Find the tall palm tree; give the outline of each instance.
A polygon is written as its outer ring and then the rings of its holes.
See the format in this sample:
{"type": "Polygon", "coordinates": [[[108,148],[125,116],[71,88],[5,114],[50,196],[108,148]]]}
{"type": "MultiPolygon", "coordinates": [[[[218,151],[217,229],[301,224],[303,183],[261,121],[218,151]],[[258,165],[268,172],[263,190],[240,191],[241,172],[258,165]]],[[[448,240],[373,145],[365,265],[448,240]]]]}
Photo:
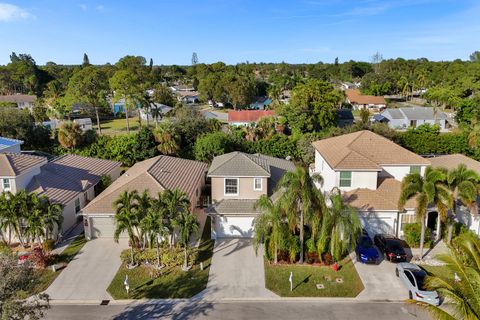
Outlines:
{"type": "Polygon", "coordinates": [[[179,229],[180,240],[180,244],[184,247],[184,264],[183,269],[187,271],[188,265],[188,254],[187,254],[189,242],[192,235],[196,236],[198,229],[198,224],[196,216],[194,215],[188,210],[180,210],[175,222],[179,229]]]}
{"type": "Polygon", "coordinates": [[[262,195],[256,203],[255,207],[260,209],[263,212],[255,218],[253,222],[254,228],[254,234],[253,241],[255,252],[257,253],[259,245],[264,242],[265,239],[270,239],[269,243],[273,246],[270,251],[273,251],[274,258],[274,263],[278,264],[278,251],[284,245],[280,245],[285,241],[286,235],[285,229],[286,223],[285,215],[279,202],[274,203],[268,196],[262,195]]]}
{"type": "Polygon", "coordinates": [[[422,302],[412,300],[410,303],[416,304],[427,310],[435,319],[456,320],[469,320],[480,319],[480,295],[478,294],[480,283],[480,241],[478,237],[470,234],[463,234],[458,238],[448,254],[437,255],[437,259],[445,263],[442,269],[448,270],[448,274],[443,271],[440,275],[433,272],[432,276],[427,277],[426,286],[431,290],[435,290],[446,299],[441,307],[435,306],[422,302]],[[452,281],[452,279],[445,276],[447,274],[453,275],[456,274],[460,279],[460,281],[452,281]]]}
{"type": "Polygon", "coordinates": [[[25,218],[25,227],[24,231],[26,236],[27,235],[34,244],[36,240],[38,244],[41,244],[42,237],[46,236],[45,235],[45,231],[46,227],[43,217],[44,211],[44,204],[45,198],[41,196],[37,197],[34,193],[29,196],[29,214],[25,218]]]}
{"type": "MultiPolygon", "coordinates": [[[[137,213],[137,221],[140,223],[144,218],[147,215],[152,203],[152,200],[149,194],[148,190],[144,190],[141,194],[137,194],[135,198],[137,206],[136,215],[137,213]]],[[[135,229],[136,229],[137,235],[140,235],[140,233],[137,225],[135,229]]]]}
{"type": "Polygon", "coordinates": [[[11,244],[12,238],[12,231],[15,232],[18,228],[18,221],[15,208],[11,199],[13,194],[9,192],[2,192],[0,195],[0,229],[1,235],[3,240],[5,240],[4,232],[8,232],[8,243],[11,244]]]}
{"type": "Polygon", "coordinates": [[[163,237],[168,233],[168,229],[164,223],[164,217],[165,211],[162,206],[157,206],[153,200],[152,205],[148,210],[146,216],[142,220],[140,224],[141,229],[143,234],[147,237],[151,247],[155,241],[156,254],[157,258],[157,267],[160,267],[159,237],[163,237]]]}
{"type": "Polygon", "coordinates": [[[157,147],[159,151],[163,154],[167,155],[174,154],[180,149],[179,140],[180,139],[172,122],[168,120],[162,122],[159,126],[155,128],[154,133],[155,139],[157,143],[157,147]]]}
{"type": "Polygon", "coordinates": [[[317,174],[310,176],[306,168],[297,166],[295,170],[285,173],[277,187],[285,189],[280,200],[285,204],[288,209],[287,212],[289,213],[287,217],[289,224],[294,231],[298,225],[300,232],[300,263],[304,263],[304,230],[305,220],[309,220],[315,214],[320,215],[323,207],[323,197],[321,193],[316,187],[314,183],[323,183],[323,178],[317,174]]]}
{"type": "Polygon", "coordinates": [[[45,226],[45,238],[49,240],[51,233],[52,235],[55,229],[60,230],[62,226],[64,217],[63,219],[62,206],[59,204],[55,204],[51,203],[47,197],[44,197],[43,200],[42,215],[43,223],[45,226]]]}
{"type": "Polygon", "coordinates": [[[339,190],[338,189],[333,191],[329,198],[331,203],[327,208],[323,215],[319,238],[317,242],[318,253],[321,258],[322,253],[328,252],[331,254],[335,261],[339,261],[344,253],[350,248],[354,248],[362,227],[357,211],[352,207],[345,203],[339,190]]]}
{"type": "Polygon", "coordinates": [[[444,170],[427,167],[425,172],[425,176],[423,177],[418,173],[412,173],[407,175],[402,181],[401,192],[398,204],[399,210],[403,210],[406,203],[409,199],[416,198],[416,219],[420,222],[421,226],[420,253],[420,258],[423,259],[423,249],[425,237],[425,232],[426,226],[425,222],[428,212],[429,205],[435,205],[440,215],[444,217],[447,215],[451,200],[450,194],[445,184],[446,180],[446,171],[444,170]]]}
{"type": "Polygon", "coordinates": [[[171,238],[170,245],[175,245],[175,226],[178,226],[178,218],[181,213],[188,210],[191,204],[187,194],[179,189],[178,188],[173,190],[167,189],[161,194],[161,198],[165,208],[165,213],[169,223],[171,238]]]}
{"type": "Polygon", "coordinates": [[[467,168],[464,164],[460,164],[457,168],[448,171],[447,177],[447,181],[452,197],[452,216],[448,221],[448,231],[447,242],[451,243],[454,219],[457,214],[457,206],[460,202],[470,209],[471,213],[477,213],[476,202],[478,194],[478,187],[480,180],[480,176],[474,171],[467,168]]]}
{"type": "Polygon", "coordinates": [[[58,131],[58,140],[61,145],[65,148],[70,149],[74,149],[80,142],[83,133],[79,125],[71,121],[65,121],[60,127],[58,131]]]}
{"type": "Polygon", "coordinates": [[[124,232],[127,232],[131,245],[131,265],[134,265],[134,254],[133,250],[136,245],[138,241],[137,236],[139,234],[135,235],[134,228],[137,228],[139,224],[137,211],[138,207],[136,200],[138,196],[138,192],[136,190],[130,191],[132,192],[126,191],[122,192],[113,204],[116,212],[114,217],[115,221],[114,241],[118,243],[120,235],[124,232]]]}

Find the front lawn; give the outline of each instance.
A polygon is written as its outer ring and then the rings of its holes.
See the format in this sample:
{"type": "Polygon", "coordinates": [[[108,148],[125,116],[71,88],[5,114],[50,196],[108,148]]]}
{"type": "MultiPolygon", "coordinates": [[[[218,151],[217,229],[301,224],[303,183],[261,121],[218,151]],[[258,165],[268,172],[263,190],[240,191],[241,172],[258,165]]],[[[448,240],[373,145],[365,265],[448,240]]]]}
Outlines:
{"type": "MultiPolygon", "coordinates": [[[[67,246],[61,254],[56,257],[54,263],[67,265],[76,255],[79,252],[86,242],[86,240],[83,231],[67,246]]],[[[37,294],[46,290],[53,282],[63,269],[63,268],[55,272],[49,266],[44,269],[37,270],[36,272],[38,276],[38,282],[32,288],[28,293],[30,295],[37,294]]]]}
{"type": "Polygon", "coordinates": [[[166,268],[158,271],[148,266],[142,265],[129,271],[123,264],[119,269],[107,290],[111,294],[114,299],[120,299],[165,298],[189,298],[204,290],[207,286],[210,265],[213,252],[214,241],[210,239],[210,218],[207,218],[198,250],[198,258],[191,270],[185,272],[179,267],[166,268]],[[130,290],[128,297],[125,290],[124,283],[126,274],[128,275],[130,290]],[[203,262],[204,270],[200,269],[200,262],[203,262]]]}
{"type": "Polygon", "coordinates": [[[271,264],[265,260],[265,274],[266,288],[274,292],[282,297],[356,297],[364,288],[363,284],[351,260],[347,256],[340,264],[342,267],[337,272],[333,271],[331,267],[325,266],[299,265],[275,265],[271,264]],[[290,285],[289,280],[290,272],[293,272],[293,291],[290,291],[290,285]],[[323,284],[324,289],[317,289],[317,284],[323,284]],[[343,283],[336,283],[336,278],[341,278],[343,283]]]}
{"type": "MultiPolygon", "coordinates": [[[[117,118],[119,119],[114,119],[106,121],[102,121],[100,125],[102,130],[102,133],[110,135],[122,134],[127,132],[126,123],[126,118],[117,118]]],[[[130,132],[138,131],[139,127],[139,121],[137,116],[129,117],[129,122],[130,132]]],[[[146,125],[146,121],[142,121],[142,125],[146,125]]],[[[96,129],[96,124],[93,128],[96,129]]]]}

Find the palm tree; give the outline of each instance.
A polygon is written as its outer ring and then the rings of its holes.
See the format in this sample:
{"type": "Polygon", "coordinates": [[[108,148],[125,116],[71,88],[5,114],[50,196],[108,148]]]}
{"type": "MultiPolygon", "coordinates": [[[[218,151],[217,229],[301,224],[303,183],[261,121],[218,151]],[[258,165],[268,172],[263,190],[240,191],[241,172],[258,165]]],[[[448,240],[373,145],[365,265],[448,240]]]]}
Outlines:
{"type": "Polygon", "coordinates": [[[285,173],[279,182],[278,187],[284,190],[280,200],[286,206],[288,214],[287,218],[290,226],[295,232],[297,225],[300,230],[300,263],[304,263],[304,230],[305,220],[308,220],[315,215],[321,215],[324,206],[323,203],[323,197],[321,193],[316,187],[314,183],[322,183],[323,179],[320,175],[316,174],[311,177],[306,169],[297,165],[296,170],[285,173]]]}
{"type": "Polygon", "coordinates": [[[449,192],[445,184],[446,178],[446,171],[444,170],[427,167],[425,172],[425,176],[423,177],[418,173],[412,173],[407,175],[402,181],[401,192],[398,204],[399,210],[403,210],[407,201],[413,198],[416,198],[416,217],[421,225],[420,252],[420,258],[423,259],[423,249],[425,237],[425,231],[426,227],[425,222],[428,212],[429,205],[435,205],[440,215],[444,217],[447,215],[451,200],[449,192]]]}
{"type": "Polygon", "coordinates": [[[208,124],[209,130],[213,132],[219,131],[222,127],[222,123],[217,119],[215,118],[211,118],[207,120],[208,124]]]}
{"type": "Polygon", "coordinates": [[[155,128],[154,133],[155,139],[157,143],[157,147],[159,151],[163,154],[167,155],[174,154],[180,149],[179,142],[179,137],[176,131],[175,127],[172,122],[168,120],[163,122],[157,127],[155,128]]]}
{"type": "Polygon", "coordinates": [[[167,189],[161,194],[161,198],[165,208],[165,213],[169,223],[171,238],[170,245],[175,244],[175,226],[178,226],[178,218],[181,212],[187,211],[190,206],[190,201],[187,194],[177,188],[178,189],[171,190],[167,189]]]}
{"type": "Polygon", "coordinates": [[[198,225],[197,218],[188,210],[181,210],[176,218],[175,223],[179,228],[180,242],[184,249],[184,264],[183,269],[187,271],[188,265],[188,257],[187,253],[189,242],[191,235],[196,236],[198,229],[198,225]]]}
{"type": "Polygon", "coordinates": [[[29,214],[25,218],[25,227],[24,231],[27,236],[31,239],[34,244],[37,239],[37,244],[41,244],[41,238],[45,236],[45,232],[46,226],[44,222],[43,215],[44,211],[44,205],[45,197],[42,196],[38,197],[34,194],[30,194],[29,197],[29,214]]]}
{"type": "Polygon", "coordinates": [[[12,232],[17,237],[23,246],[23,239],[21,230],[21,226],[26,212],[25,208],[27,207],[26,200],[27,195],[25,191],[21,191],[16,194],[9,192],[3,192],[0,196],[0,215],[1,227],[3,231],[8,231],[8,243],[11,244],[12,242],[12,232]]]}
{"type": "Polygon", "coordinates": [[[148,210],[146,216],[142,220],[140,224],[142,233],[146,235],[151,246],[153,242],[155,242],[157,261],[157,268],[161,267],[160,266],[159,240],[159,237],[164,237],[168,232],[168,228],[164,224],[164,217],[165,211],[161,205],[159,206],[155,204],[155,200],[152,200],[152,206],[148,210]]]}
{"type": "Polygon", "coordinates": [[[62,206],[58,204],[52,204],[48,198],[44,196],[43,201],[43,206],[42,211],[43,211],[42,215],[43,223],[46,229],[45,232],[45,238],[49,240],[51,233],[52,235],[55,229],[60,230],[63,223],[63,219],[62,206]]]}
{"type": "Polygon", "coordinates": [[[254,233],[253,241],[255,252],[257,253],[259,245],[264,242],[265,239],[270,239],[269,244],[274,244],[272,249],[274,257],[274,263],[278,264],[278,250],[282,247],[281,243],[284,242],[286,236],[285,223],[285,216],[282,208],[279,202],[275,203],[266,195],[262,195],[256,203],[255,207],[260,209],[263,212],[255,218],[253,222],[255,232],[254,233]]]}
{"type": "MultiPolygon", "coordinates": [[[[136,215],[137,213],[137,221],[140,223],[144,218],[147,215],[152,203],[152,200],[149,194],[148,190],[144,190],[141,194],[137,194],[135,198],[137,206],[136,215]]],[[[138,236],[140,234],[138,227],[135,227],[138,236]]]]}
{"type": "Polygon", "coordinates": [[[318,253],[321,258],[322,253],[328,252],[331,254],[335,261],[339,261],[347,250],[356,246],[356,243],[362,227],[357,211],[352,207],[345,203],[339,190],[337,189],[332,192],[329,198],[331,203],[328,207],[323,215],[319,238],[317,242],[318,253]]]}
{"type": "Polygon", "coordinates": [[[115,221],[114,241],[118,243],[121,233],[127,232],[131,245],[131,265],[134,266],[134,254],[133,249],[136,245],[138,241],[137,237],[134,232],[134,228],[137,228],[139,224],[137,211],[138,207],[136,200],[138,196],[138,192],[136,190],[130,191],[132,192],[126,191],[122,192],[113,204],[116,212],[114,217],[115,221]]]}
{"type": "Polygon", "coordinates": [[[452,203],[451,205],[453,217],[449,218],[447,242],[451,243],[454,219],[457,214],[457,207],[458,203],[462,203],[472,211],[470,212],[477,213],[476,202],[478,194],[477,186],[478,186],[480,179],[479,175],[474,171],[467,168],[464,164],[460,164],[457,168],[448,171],[447,176],[447,181],[452,197],[452,203]]]}
{"type": "Polygon", "coordinates": [[[79,125],[71,121],[65,121],[60,127],[58,131],[58,140],[61,145],[65,148],[69,149],[73,149],[79,144],[82,137],[82,131],[79,125]]]}
{"type": "Polygon", "coordinates": [[[445,299],[442,307],[435,306],[422,302],[411,300],[410,303],[419,305],[426,310],[436,319],[461,320],[469,320],[480,319],[480,296],[478,293],[480,281],[480,242],[479,238],[471,234],[463,234],[455,241],[455,245],[451,247],[449,253],[437,256],[437,259],[445,263],[442,270],[448,270],[448,274],[458,276],[461,281],[454,281],[446,275],[444,271],[440,274],[433,272],[432,276],[427,277],[426,286],[431,290],[435,290],[445,299]]]}
{"type": "Polygon", "coordinates": [[[468,136],[468,143],[469,147],[473,149],[477,149],[479,145],[480,141],[480,124],[476,118],[472,118],[470,130],[468,136]]]}

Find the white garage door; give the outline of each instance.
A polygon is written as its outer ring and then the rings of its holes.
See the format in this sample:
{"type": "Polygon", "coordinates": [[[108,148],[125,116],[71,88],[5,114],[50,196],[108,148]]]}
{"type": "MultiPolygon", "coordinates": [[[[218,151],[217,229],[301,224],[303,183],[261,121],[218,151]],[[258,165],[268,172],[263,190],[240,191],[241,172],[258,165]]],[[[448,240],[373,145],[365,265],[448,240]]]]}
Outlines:
{"type": "Polygon", "coordinates": [[[386,233],[387,234],[391,234],[395,235],[394,229],[395,219],[392,217],[361,217],[361,221],[363,226],[367,231],[372,238],[376,234],[386,233]]]}
{"type": "MultiPolygon", "coordinates": [[[[114,234],[115,226],[115,222],[113,218],[114,217],[92,217],[90,220],[91,226],[92,238],[113,238],[114,234]]],[[[121,238],[125,237],[125,234],[121,234],[121,238]]]]}
{"type": "Polygon", "coordinates": [[[217,238],[233,237],[246,238],[253,238],[253,217],[247,217],[225,216],[215,216],[215,232],[217,238]]]}

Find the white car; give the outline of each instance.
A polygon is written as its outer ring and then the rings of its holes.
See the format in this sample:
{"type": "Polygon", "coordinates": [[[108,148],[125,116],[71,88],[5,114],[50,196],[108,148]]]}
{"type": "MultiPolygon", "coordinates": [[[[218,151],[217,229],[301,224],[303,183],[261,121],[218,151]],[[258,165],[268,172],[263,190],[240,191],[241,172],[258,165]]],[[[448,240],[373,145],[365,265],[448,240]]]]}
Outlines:
{"type": "Polygon", "coordinates": [[[425,287],[425,283],[424,283],[427,273],[423,270],[417,265],[410,263],[399,263],[396,267],[396,274],[401,280],[409,292],[409,298],[431,304],[437,306],[441,303],[437,291],[428,291],[425,287]]]}

